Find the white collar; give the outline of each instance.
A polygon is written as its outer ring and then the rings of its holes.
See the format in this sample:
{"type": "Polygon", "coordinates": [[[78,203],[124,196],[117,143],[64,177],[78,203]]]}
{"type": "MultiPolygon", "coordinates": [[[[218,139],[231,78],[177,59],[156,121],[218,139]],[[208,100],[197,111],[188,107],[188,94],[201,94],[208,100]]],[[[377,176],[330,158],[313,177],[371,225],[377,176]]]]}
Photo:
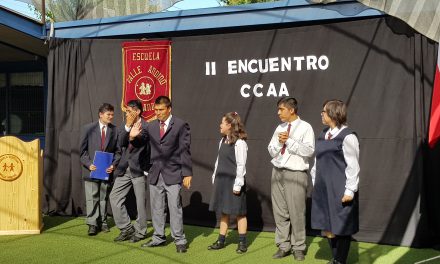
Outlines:
{"type": "Polygon", "coordinates": [[[326,135],[328,135],[328,133],[331,133],[332,136],[331,137],[333,138],[337,136],[341,131],[347,127],[348,126],[342,125],[339,129],[337,126],[332,129],[329,126],[328,132],[327,130],[326,135]]]}
{"type": "Polygon", "coordinates": [[[103,124],[99,119],[98,121],[100,128],[100,132],[104,126],[106,131],[106,128],[107,130],[108,125],[103,124]]]}
{"type": "Polygon", "coordinates": [[[172,117],[171,113],[170,116],[164,121],[165,125],[165,127],[168,127],[171,119],[172,117]]]}
{"type": "Polygon", "coordinates": [[[301,122],[299,121],[301,120],[299,116],[297,116],[297,117],[294,121],[290,122],[285,122],[284,124],[286,127],[289,123],[292,127],[295,123],[301,122]]]}

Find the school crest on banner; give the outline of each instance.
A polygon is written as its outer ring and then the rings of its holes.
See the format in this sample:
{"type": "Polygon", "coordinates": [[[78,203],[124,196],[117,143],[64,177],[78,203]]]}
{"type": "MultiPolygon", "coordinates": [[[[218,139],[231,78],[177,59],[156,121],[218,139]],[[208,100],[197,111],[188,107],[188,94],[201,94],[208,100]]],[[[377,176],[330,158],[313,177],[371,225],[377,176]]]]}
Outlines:
{"type": "Polygon", "coordinates": [[[154,101],[159,96],[166,96],[171,97],[171,41],[140,41],[138,42],[125,42],[122,49],[123,55],[123,93],[121,107],[124,110],[128,102],[135,99],[139,99],[142,103],[143,111],[142,117],[148,121],[155,118],[154,109],[154,101]]]}

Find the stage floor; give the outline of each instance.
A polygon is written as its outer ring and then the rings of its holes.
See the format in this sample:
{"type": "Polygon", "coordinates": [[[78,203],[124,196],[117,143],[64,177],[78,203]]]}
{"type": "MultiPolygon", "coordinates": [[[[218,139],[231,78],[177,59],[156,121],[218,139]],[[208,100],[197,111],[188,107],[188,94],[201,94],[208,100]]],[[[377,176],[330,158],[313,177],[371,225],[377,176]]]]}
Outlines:
{"type": "MultiPolygon", "coordinates": [[[[289,256],[279,260],[274,260],[270,257],[276,250],[274,243],[274,233],[268,232],[248,232],[249,251],[241,256],[235,253],[238,237],[235,229],[229,232],[226,248],[219,251],[208,251],[207,246],[214,242],[218,235],[218,229],[185,225],[185,232],[190,245],[187,254],[177,254],[167,227],[167,245],[163,247],[143,249],[139,246],[143,243],[148,241],[152,234],[152,227],[150,222],[148,228],[148,236],[146,240],[136,243],[125,242],[116,243],[112,240],[119,234],[119,230],[112,224],[110,233],[100,233],[92,238],[86,234],[88,229],[82,217],[51,217],[45,216],[44,221],[45,226],[42,233],[38,235],[26,235],[0,236],[0,263],[54,263],[58,264],[77,263],[113,263],[117,264],[126,263],[201,263],[205,264],[224,263],[274,263],[281,264],[293,262],[293,257],[289,256]]],[[[419,249],[364,243],[352,242],[348,263],[383,264],[396,263],[440,263],[440,251],[432,249],[419,249]]],[[[310,263],[325,264],[331,257],[327,241],[319,237],[307,237],[308,250],[304,264],[310,263]]]]}

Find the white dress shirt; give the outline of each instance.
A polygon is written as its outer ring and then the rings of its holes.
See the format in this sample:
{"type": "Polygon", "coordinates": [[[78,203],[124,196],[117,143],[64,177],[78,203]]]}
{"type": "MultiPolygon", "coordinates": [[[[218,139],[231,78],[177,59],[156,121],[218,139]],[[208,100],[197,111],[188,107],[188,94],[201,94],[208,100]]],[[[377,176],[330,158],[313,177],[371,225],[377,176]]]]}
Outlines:
{"type": "Polygon", "coordinates": [[[102,124],[100,120],[99,123],[100,129],[100,133],[102,133],[102,128],[104,127],[105,136],[107,133],[107,129],[108,125],[102,124]]]}
{"type": "Polygon", "coordinates": [[[314,154],[315,143],[314,132],[310,124],[302,120],[298,117],[297,119],[290,123],[291,125],[289,136],[286,142],[286,149],[283,155],[281,151],[283,144],[278,141],[278,134],[282,132],[286,132],[288,127],[288,123],[280,124],[276,129],[268,146],[268,151],[272,158],[271,162],[275,167],[287,169],[295,171],[305,171],[309,169],[309,158],[314,154]]]}
{"type": "MultiPolygon", "coordinates": [[[[235,191],[239,192],[244,184],[244,179],[246,172],[246,167],[247,153],[248,147],[246,141],[242,140],[243,139],[238,139],[234,145],[235,153],[236,164],[237,164],[236,176],[233,187],[233,191],[235,191]]],[[[212,183],[214,184],[215,177],[218,164],[218,155],[216,161],[214,171],[212,177],[212,183]]],[[[222,138],[219,143],[219,150],[222,144],[223,138],[222,138]]]]}
{"type": "MultiPolygon", "coordinates": [[[[344,196],[345,195],[353,197],[355,192],[358,190],[360,168],[359,163],[359,143],[358,138],[354,134],[350,134],[345,137],[342,144],[343,153],[345,161],[347,165],[345,170],[346,180],[344,196]]],[[[327,131],[325,135],[325,138],[327,141],[328,133],[331,133],[333,139],[344,129],[348,126],[341,126],[341,128],[336,127],[332,129],[327,131]]],[[[316,157],[315,162],[310,172],[312,179],[313,184],[315,183],[316,171],[316,157]]]]}

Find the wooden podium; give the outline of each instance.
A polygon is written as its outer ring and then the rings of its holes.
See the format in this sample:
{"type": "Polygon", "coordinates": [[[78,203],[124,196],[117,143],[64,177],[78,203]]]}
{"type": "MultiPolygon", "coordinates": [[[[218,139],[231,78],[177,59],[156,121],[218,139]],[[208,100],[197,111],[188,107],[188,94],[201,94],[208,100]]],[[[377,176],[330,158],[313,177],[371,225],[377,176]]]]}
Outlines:
{"type": "Polygon", "coordinates": [[[31,142],[25,142],[15,137],[10,136],[0,137],[0,235],[29,234],[40,234],[42,227],[41,196],[42,185],[43,165],[42,153],[40,149],[40,143],[38,139],[31,142]]]}

